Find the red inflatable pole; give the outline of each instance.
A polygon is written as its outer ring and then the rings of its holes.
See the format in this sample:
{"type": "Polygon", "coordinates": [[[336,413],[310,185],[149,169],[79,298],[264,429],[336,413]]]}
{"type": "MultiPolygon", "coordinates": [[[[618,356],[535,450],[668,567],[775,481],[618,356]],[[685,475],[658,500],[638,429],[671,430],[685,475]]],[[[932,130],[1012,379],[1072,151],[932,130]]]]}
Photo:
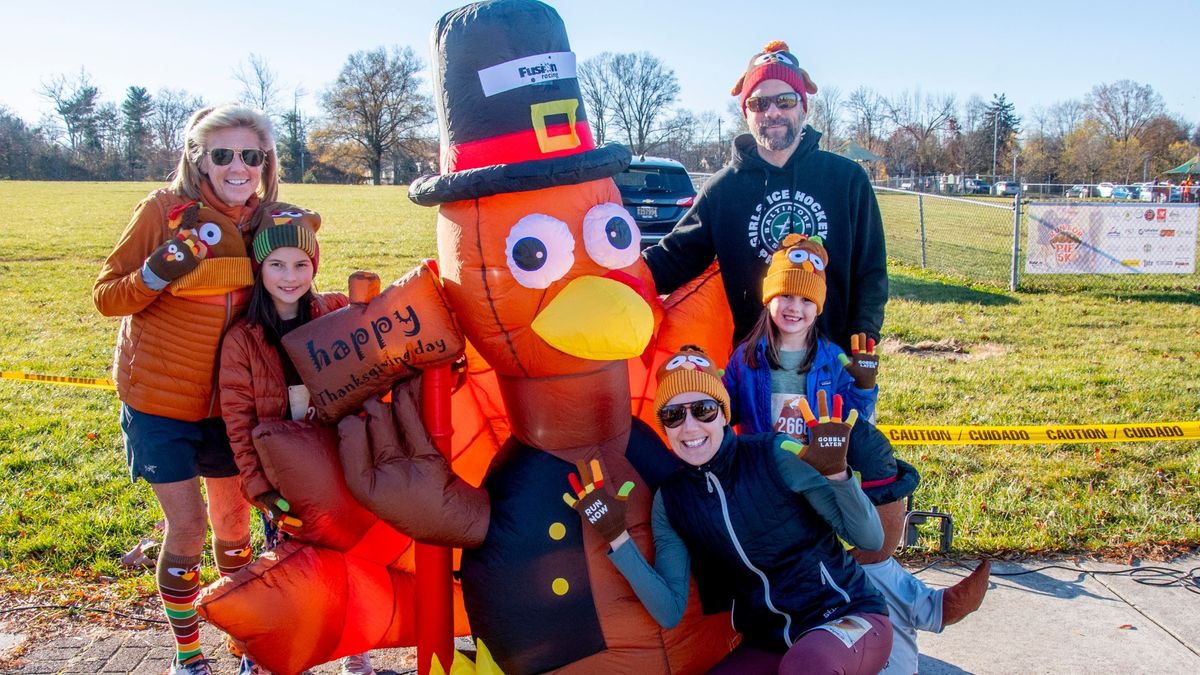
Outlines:
{"type": "MultiPolygon", "coordinates": [[[[418,673],[426,675],[430,672],[433,654],[437,654],[441,665],[448,672],[453,656],[452,549],[418,543],[415,550],[416,584],[414,615],[416,621],[418,673]]],[[[423,371],[421,389],[423,421],[436,447],[449,461],[452,435],[450,404],[452,381],[449,365],[423,371]]]]}

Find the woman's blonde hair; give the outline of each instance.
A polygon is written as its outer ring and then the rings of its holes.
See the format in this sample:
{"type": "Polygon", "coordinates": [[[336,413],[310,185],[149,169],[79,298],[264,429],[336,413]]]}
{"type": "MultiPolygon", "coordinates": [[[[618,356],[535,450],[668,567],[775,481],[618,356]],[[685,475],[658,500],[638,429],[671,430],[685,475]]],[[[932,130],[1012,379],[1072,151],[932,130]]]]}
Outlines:
{"type": "Polygon", "coordinates": [[[266,154],[257,191],[263,203],[277,200],[279,174],[275,138],[271,122],[268,117],[259,111],[236,103],[208,106],[195,112],[188,121],[184,131],[184,147],[170,187],[177,194],[192,199],[200,199],[200,184],[205,177],[198,166],[207,148],[207,140],[214,132],[229,128],[246,128],[255,132],[266,154]]]}

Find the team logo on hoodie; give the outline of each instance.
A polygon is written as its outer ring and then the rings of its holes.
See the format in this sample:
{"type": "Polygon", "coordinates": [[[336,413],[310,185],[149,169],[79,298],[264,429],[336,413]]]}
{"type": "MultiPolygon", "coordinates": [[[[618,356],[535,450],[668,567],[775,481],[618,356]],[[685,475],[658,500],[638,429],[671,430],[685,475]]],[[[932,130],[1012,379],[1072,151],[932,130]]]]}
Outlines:
{"type": "Polygon", "coordinates": [[[769,265],[771,255],[780,248],[782,240],[787,234],[796,233],[810,237],[816,234],[827,240],[828,224],[827,215],[822,205],[807,193],[786,188],[769,192],[756,207],[750,219],[747,232],[750,245],[758,249],[758,257],[769,265]]]}

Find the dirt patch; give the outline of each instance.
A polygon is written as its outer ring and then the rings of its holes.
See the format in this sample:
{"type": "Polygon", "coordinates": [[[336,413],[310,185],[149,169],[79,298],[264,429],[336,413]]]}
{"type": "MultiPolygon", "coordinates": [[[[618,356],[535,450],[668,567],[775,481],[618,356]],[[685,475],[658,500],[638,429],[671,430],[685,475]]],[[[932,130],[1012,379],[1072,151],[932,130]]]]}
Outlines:
{"type": "Polygon", "coordinates": [[[927,340],[909,344],[893,338],[886,338],[880,346],[881,353],[892,355],[896,354],[923,357],[941,358],[946,360],[969,361],[977,361],[1005,354],[1010,350],[1002,344],[987,342],[974,345],[966,345],[953,338],[945,338],[937,341],[927,340]]]}

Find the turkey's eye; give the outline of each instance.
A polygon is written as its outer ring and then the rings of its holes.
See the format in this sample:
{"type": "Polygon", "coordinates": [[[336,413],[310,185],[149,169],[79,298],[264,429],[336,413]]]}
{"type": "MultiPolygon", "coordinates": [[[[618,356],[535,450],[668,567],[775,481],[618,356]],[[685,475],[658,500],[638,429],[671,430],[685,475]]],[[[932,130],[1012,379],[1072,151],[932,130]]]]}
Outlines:
{"type": "Polygon", "coordinates": [[[695,355],[687,356],[688,361],[701,367],[704,368],[711,366],[711,362],[707,359],[703,357],[695,355]]]}
{"type": "Polygon", "coordinates": [[[527,288],[544,289],[565,275],[574,263],[574,240],[566,223],[548,215],[535,213],[523,217],[512,227],[505,241],[507,265],[518,283],[527,288]]]}
{"type": "Polygon", "coordinates": [[[202,224],[197,230],[198,237],[207,244],[211,246],[215,245],[221,241],[222,235],[220,227],[214,223],[211,222],[202,224]]]}
{"type": "Polygon", "coordinates": [[[810,261],[815,269],[818,271],[823,271],[825,268],[825,263],[820,256],[814,254],[810,256],[810,261]]]}
{"type": "Polygon", "coordinates": [[[599,264],[610,269],[619,269],[631,265],[639,258],[640,244],[640,230],[625,208],[617,204],[609,202],[592,207],[583,220],[583,237],[587,254],[599,264]]]}
{"type": "Polygon", "coordinates": [[[809,260],[810,258],[809,253],[803,249],[793,249],[787,252],[787,259],[793,264],[798,265],[809,260]]]}
{"type": "Polygon", "coordinates": [[[668,362],[665,367],[666,370],[675,370],[687,363],[689,359],[686,355],[677,355],[668,362]]]}

